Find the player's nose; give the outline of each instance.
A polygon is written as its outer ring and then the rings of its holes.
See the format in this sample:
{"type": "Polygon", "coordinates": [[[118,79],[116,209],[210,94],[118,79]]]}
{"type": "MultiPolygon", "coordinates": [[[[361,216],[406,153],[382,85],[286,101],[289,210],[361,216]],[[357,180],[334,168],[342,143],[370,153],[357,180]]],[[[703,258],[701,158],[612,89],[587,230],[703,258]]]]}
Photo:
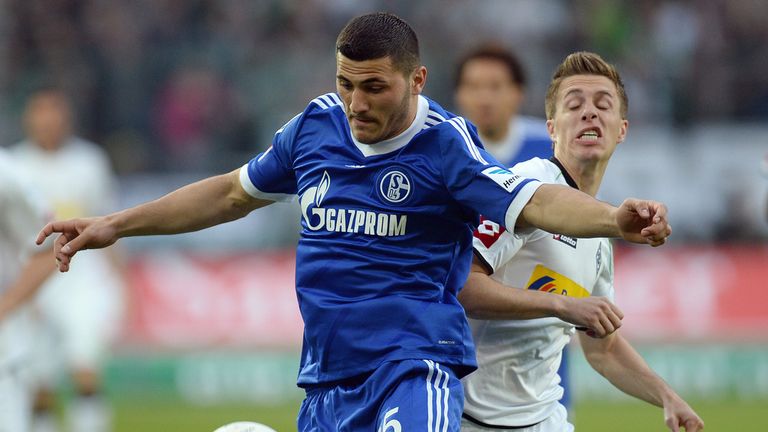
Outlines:
{"type": "Polygon", "coordinates": [[[369,110],[369,105],[367,99],[362,91],[356,90],[352,90],[350,97],[350,107],[351,112],[356,114],[363,113],[369,110]]]}
{"type": "Polygon", "coordinates": [[[584,121],[590,120],[594,120],[597,116],[597,111],[595,107],[589,104],[585,104],[584,109],[583,107],[582,115],[581,119],[584,121]]]}

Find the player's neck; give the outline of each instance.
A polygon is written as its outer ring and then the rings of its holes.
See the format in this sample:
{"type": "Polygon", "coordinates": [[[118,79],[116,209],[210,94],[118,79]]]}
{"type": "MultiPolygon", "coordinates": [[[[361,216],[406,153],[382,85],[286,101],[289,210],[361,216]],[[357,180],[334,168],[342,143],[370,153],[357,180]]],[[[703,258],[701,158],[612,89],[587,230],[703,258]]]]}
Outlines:
{"type": "Polygon", "coordinates": [[[490,146],[500,146],[506,139],[511,131],[510,129],[511,127],[509,122],[505,122],[505,123],[496,127],[491,127],[479,130],[479,134],[482,142],[490,146]]]}
{"type": "Polygon", "coordinates": [[[556,155],[557,158],[568,173],[578,186],[579,190],[592,196],[595,197],[600,187],[607,165],[607,161],[581,161],[561,155],[556,155]]]}

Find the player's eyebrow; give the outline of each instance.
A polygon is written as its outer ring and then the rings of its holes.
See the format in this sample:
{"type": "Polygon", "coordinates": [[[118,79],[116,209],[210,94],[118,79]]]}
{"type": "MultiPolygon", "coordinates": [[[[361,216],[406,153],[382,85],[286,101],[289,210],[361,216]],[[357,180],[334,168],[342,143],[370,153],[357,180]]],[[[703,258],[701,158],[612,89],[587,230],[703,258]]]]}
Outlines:
{"type": "MultiPolygon", "coordinates": [[[[382,84],[387,82],[387,81],[379,77],[371,77],[360,82],[360,84],[382,83],[382,84]]],[[[340,80],[350,82],[352,81],[340,74],[336,76],[338,80],[340,80]]]]}
{"type": "MultiPolygon", "coordinates": [[[[583,90],[579,89],[572,89],[567,92],[563,97],[563,100],[571,95],[582,96],[583,94],[583,90]]],[[[597,96],[602,97],[606,96],[612,99],[614,95],[610,92],[606,90],[599,90],[595,92],[597,96]]]]}

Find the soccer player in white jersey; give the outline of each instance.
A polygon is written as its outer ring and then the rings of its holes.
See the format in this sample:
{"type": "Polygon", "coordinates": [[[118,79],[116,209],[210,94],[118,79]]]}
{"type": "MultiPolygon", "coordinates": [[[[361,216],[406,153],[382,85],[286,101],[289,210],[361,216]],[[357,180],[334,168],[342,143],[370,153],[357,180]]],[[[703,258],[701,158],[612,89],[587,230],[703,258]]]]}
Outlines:
{"type": "Polygon", "coordinates": [[[651,245],[661,245],[672,231],[666,223],[666,207],[656,202],[628,200],[618,209],[560,185],[544,185],[509,172],[481,148],[473,127],[421,94],[428,72],[420,63],[417,36],[408,24],[390,13],[372,13],[352,19],[339,34],[336,44],[336,91],[312,100],[305,110],[277,131],[271,147],[239,169],[191,184],[160,199],[103,217],[69,220],[45,225],[38,240],[58,232],[54,247],[61,271],[69,270],[74,256],[84,249],[105,247],[126,236],[190,232],[235,219],[278,200],[300,199],[302,233],[297,247],[296,292],[305,326],[298,385],[307,392],[298,417],[298,431],[458,431],[464,396],[459,378],[475,368],[474,349],[465,315],[455,296],[467,277],[471,260],[472,232],[481,214],[489,212],[509,227],[532,225],[577,236],[620,236],[651,245]]]}
{"type": "MultiPolygon", "coordinates": [[[[67,406],[66,412],[70,430],[82,432],[103,432],[110,429],[110,410],[102,391],[101,370],[112,342],[117,334],[122,317],[123,293],[121,274],[114,251],[90,251],[81,257],[83,265],[66,274],[58,274],[48,280],[37,299],[35,350],[33,380],[37,387],[32,432],[51,432],[57,429],[53,411],[55,386],[63,372],[71,374],[75,395],[67,406]]],[[[61,90],[50,86],[33,91],[27,102],[24,113],[25,139],[11,148],[16,165],[46,198],[57,219],[62,219],[107,213],[115,208],[115,179],[106,153],[98,146],[73,135],[71,110],[67,99],[61,90]]]]}
{"type": "MultiPolygon", "coordinates": [[[[525,97],[527,76],[518,56],[510,50],[496,43],[484,43],[464,54],[457,64],[454,98],[460,113],[478,127],[478,133],[486,150],[500,162],[509,167],[535,157],[548,159],[553,156],[552,143],[547,130],[545,119],[521,115],[519,112],[525,97]]],[[[563,395],[560,401],[567,408],[571,419],[573,415],[568,364],[568,350],[567,345],[563,351],[562,359],[558,372],[563,390],[563,395]]]]}
{"type": "Polygon", "coordinates": [[[19,172],[14,168],[15,163],[11,160],[4,149],[0,149],[0,432],[28,431],[31,417],[31,395],[27,380],[30,344],[30,310],[24,303],[34,295],[44,281],[56,269],[50,256],[51,248],[35,248],[35,241],[38,225],[48,220],[47,213],[41,199],[35,199],[30,187],[19,172]]]}
{"type": "MultiPolygon", "coordinates": [[[[585,239],[530,227],[510,232],[491,220],[483,220],[475,234],[474,245],[476,256],[469,278],[459,297],[469,315],[477,350],[478,370],[464,378],[465,402],[462,431],[511,430],[529,432],[565,432],[573,430],[559,401],[562,393],[557,372],[562,350],[578,326],[585,328],[578,337],[589,363],[622,391],[663,408],[666,425],[675,432],[682,426],[689,432],[702,430],[702,420],[663,380],[654,373],[617,330],[621,326],[622,312],[612,303],[614,294],[612,249],[608,238],[585,239]]],[[[554,143],[555,156],[550,160],[536,158],[513,166],[514,172],[549,183],[569,186],[595,196],[598,190],[610,157],[627,132],[627,98],[620,77],[614,68],[595,53],[578,52],[568,56],[556,71],[546,96],[547,127],[554,143]]]]}

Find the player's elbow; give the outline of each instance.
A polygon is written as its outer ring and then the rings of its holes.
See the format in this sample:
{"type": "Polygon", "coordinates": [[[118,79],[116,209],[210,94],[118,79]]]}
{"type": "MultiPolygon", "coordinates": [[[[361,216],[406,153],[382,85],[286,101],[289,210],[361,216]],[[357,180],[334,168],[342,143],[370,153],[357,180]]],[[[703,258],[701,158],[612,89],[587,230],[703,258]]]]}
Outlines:
{"type": "Polygon", "coordinates": [[[475,305],[472,300],[471,296],[466,293],[467,289],[466,286],[458,292],[457,298],[464,309],[466,316],[470,318],[476,318],[474,315],[476,311],[475,305]]]}

